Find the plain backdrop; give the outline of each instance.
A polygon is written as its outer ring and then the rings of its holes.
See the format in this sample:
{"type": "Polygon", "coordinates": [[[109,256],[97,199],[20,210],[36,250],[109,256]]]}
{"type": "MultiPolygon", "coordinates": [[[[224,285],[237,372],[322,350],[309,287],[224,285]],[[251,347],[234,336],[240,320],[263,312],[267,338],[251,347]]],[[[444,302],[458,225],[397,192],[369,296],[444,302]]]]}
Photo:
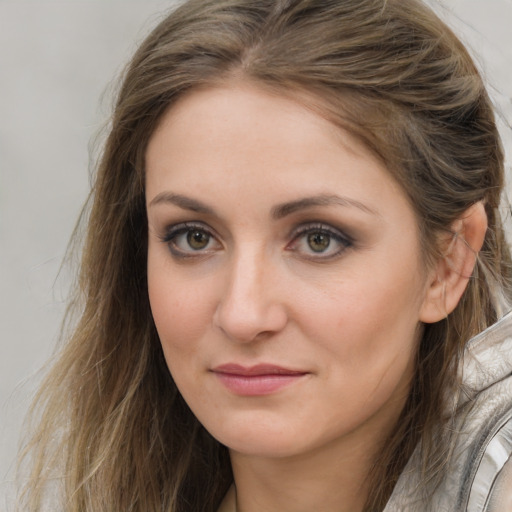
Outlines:
{"type": "MultiPolygon", "coordinates": [[[[72,0],[62,1],[40,0],[0,0],[0,392],[0,510],[7,510],[12,492],[13,467],[24,416],[39,377],[38,370],[51,354],[57,338],[71,275],[69,271],[58,273],[68,241],[89,188],[90,146],[108,119],[115,80],[139,42],[175,2],[168,0],[72,0]]],[[[502,117],[500,122],[509,162],[512,148],[512,131],[508,126],[512,119],[512,0],[438,0],[436,8],[468,45],[484,73],[492,95],[502,117]]]]}

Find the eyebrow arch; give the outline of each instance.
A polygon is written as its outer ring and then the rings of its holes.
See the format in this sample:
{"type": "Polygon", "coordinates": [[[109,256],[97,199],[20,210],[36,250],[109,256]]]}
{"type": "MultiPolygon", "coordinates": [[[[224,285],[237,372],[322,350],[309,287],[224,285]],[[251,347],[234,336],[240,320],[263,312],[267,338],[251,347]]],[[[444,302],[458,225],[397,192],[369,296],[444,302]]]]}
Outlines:
{"type": "Polygon", "coordinates": [[[149,204],[149,207],[159,204],[163,204],[168,203],[173,204],[185,210],[189,210],[197,213],[213,215],[214,213],[213,209],[201,202],[189,197],[182,195],[169,192],[162,192],[153,198],[149,204]]]}
{"type": "MultiPolygon", "coordinates": [[[[366,213],[373,215],[380,215],[377,211],[356,200],[331,194],[321,194],[316,196],[306,197],[293,201],[280,204],[272,208],[271,213],[272,218],[276,220],[281,219],[298,211],[309,208],[319,206],[327,206],[336,205],[344,207],[354,207],[366,213]]],[[[203,214],[211,215],[215,215],[215,211],[212,208],[197,200],[183,195],[165,191],[154,197],[149,204],[150,207],[160,204],[173,204],[183,209],[203,214]]]]}
{"type": "Polygon", "coordinates": [[[368,214],[379,216],[379,213],[375,210],[356,200],[331,194],[323,194],[304,198],[295,201],[283,203],[272,208],[272,218],[279,219],[294,213],[297,211],[317,206],[327,206],[336,205],[344,207],[354,207],[368,214]]]}

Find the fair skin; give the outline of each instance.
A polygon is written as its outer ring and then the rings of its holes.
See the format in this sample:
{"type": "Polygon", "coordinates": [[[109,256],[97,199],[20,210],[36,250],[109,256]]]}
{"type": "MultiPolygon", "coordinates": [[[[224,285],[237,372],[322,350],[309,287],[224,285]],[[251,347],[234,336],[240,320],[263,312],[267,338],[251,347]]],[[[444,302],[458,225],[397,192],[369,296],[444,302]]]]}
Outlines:
{"type": "Polygon", "coordinates": [[[373,456],[396,422],[408,393],[422,321],[433,321],[451,309],[450,289],[440,285],[439,268],[425,268],[414,213],[403,192],[380,162],[360,143],[296,101],[242,82],[191,92],[170,109],[151,138],[146,155],[146,193],[149,231],[148,284],[152,311],[169,369],[183,397],[204,427],[230,450],[239,512],[291,511],[298,512],[315,510],[357,512],[363,509],[366,494],[365,479],[373,456]]]}

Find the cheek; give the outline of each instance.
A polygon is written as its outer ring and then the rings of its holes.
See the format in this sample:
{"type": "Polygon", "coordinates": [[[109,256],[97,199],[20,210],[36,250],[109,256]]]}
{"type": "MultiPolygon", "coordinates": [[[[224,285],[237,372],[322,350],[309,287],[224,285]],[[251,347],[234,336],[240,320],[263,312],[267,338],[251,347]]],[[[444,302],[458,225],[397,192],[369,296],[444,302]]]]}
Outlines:
{"type": "Polygon", "coordinates": [[[309,318],[307,329],[310,337],[323,349],[331,371],[346,389],[362,390],[367,389],[370,395],[378,386],[379,394],[383,394],[386,387],[391,388],[402,378],[402,374],[409,374],[416,350],[419,333],[419,318],[424,286],[417,266],[402,264],[390,265],[388,259],[388,266],[365,265],[359,270],[345,274],[343,280],[333,281],[312,301],[303,304],[303,319],[309,318]]]}
{"type": "Polygon", "coordinates": [[[308,320],[310,331],[320,333],[330,331],[333,342],[336,346],[336,333],[347,341],[351,339],[355,342],[359,338],[365,338],[368,342],[381,340],[388,334],[390,344],[394,342],[393,332],[413,331],[418,323],[423,294],[423,286],[416,269],[412,272],[406,271],[386,272],[376,273],[366,266],[362,272],[354,272],[338,280],[333,279],[322,288],[312,295],[310,290],[295,295],[300,298],[305,297],[301,302],[301,317],[308,320]]]}
{"type": "Polygon", "coordinates": [[[207,305],[204,300],[200,300],[193,287],[183,286],[174,279],[166,279],[160,276],[156,279],[148,278],[149,295],[152,313],[160,340],[166,363],[176,385],[182,394],[187,397],[187,403],[190,399],[195,402],[202,402],[201,390],[197,389],[198,373],[203,366],[202,361],[204,350],[201,345],[208,318],[207,305]]]}
{"type": "Polygon", "coordinates": [[[177,353],[194,353],[197,349],[196,344],[211,318],[212,302],[208,280],[204,280],[199,284],[180,277],[180,273],[176,272],[156,255],[152,257],[151,250],[148,255],[148,292],[152,314],[168,364],[171,354],[177,353]]]}
{"type": "Polygon", "coordinates": [[[194,293],[177,293],[171,289],[164,289],[159,285],[149,288],[149,294],[152,313],[159,336],[165,352],[173,350],[189,351],[194,348],[194,340],[198,339],[204,329],[204,323],[206,315],[204,302],[199,302],[194,293]]]}

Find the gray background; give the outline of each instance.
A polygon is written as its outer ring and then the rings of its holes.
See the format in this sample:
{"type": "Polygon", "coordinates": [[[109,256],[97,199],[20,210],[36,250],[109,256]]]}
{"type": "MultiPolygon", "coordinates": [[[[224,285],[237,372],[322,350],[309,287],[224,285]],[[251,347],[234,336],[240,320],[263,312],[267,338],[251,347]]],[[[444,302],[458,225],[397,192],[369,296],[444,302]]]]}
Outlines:
{"type": "MultiPolygon", "coordinates": [[[[0,355],[0,510],[5,510],[12,490],[12,470],[24,414],[39,377],[38,370],[51,355],[65,306],[65,299],[70,279],[68,271],[59,271],[68,240],[88,190],[91,141],[95,139],[108,118],[111,102],[112,83],[140,41],[174,2],[167,0],[12,1],[0,0],[0,355]]],[[[510,125],[512,114],[512,0],[441,0],[436,8],[470,47],[486,77],[496,105],[510,125]]],[[[512,148],[512,131],[500,122],[509,158],[512,148]]]]}

